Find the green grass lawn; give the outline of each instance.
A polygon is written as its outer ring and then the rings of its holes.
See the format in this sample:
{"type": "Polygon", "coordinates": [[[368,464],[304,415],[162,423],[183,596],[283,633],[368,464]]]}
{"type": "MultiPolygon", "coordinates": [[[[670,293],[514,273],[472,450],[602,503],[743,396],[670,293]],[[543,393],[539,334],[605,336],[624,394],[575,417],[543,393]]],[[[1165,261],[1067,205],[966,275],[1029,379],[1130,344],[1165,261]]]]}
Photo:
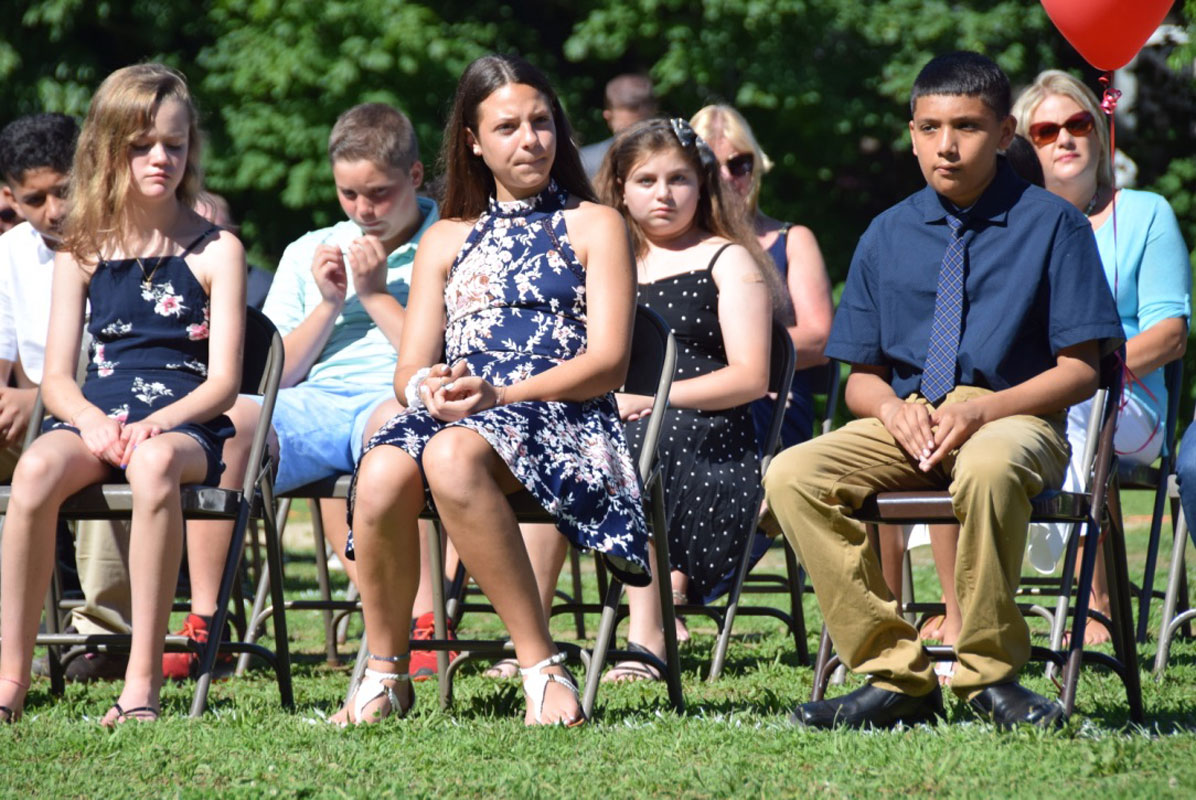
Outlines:
{"type": "MultiPolygon", "coordinates": [[[[325,666],[319,614],[294,612],[289,618],[295,664],[296,710],[281,711],[271,673],[264,669],[214,685],[210,712],[199,722],[186,718],[192,685],[169,686],[163,697],[164,719],[157,725],[126,725],[109,734],[97,722],[119,691],[116,683],[69,687],[64,699],[51,697],[47,680],[35,682],[21,724],[0,728],[0,794],[16,797],[469,797],[871,797],[899,795],[1037,797],[1193,796],[1196,791],[1196,643],[1177,641],[1164,683],[1150,679],[1159,601],[1150,642],[1140,648],[1148,726],[1129,726],[1120,681],[1090,668],[1081,680],[1076,716],[1063,731],[995,731],[949,700],[949,723],[906,731],[817,733],[793,729],[784,721],[792,705],[809,697],[812,671],[797,664],[791,639],[768,618],[741,618],[723,678],[714,685],[704,681],[715,633],[712,623],[691,619],[695,639],[682,652],[688,710],[682,717],[668,711],[663,684],[604,686],[591,724],[575,730],[524,729],[519,683],[489,681],[470,668],[457,682],[455,707],[440,710],[434,681],[417,684],[418,703],[411,717],[368,728],[340,730],[322,721],[340,704],[350,668],[325,666]]],[[[288,592],[297,596],[316,593],[308,535],[288,536],[288,592]]],[[[915,554],[915,580],[920,598],[938,594],[928,551],[915,554]]],[[[1147,530],[1140,522],[1130,530],[1131,574],[1141,575],[1147,530]]],[[[474,614],[462,622],[466,635],[499,635],[496,618],[474,614]]],[[[1028,683],[1039,691],[1054,692],[1038,668],[1027,668],[1028,683]]],[[[812,597],[806,605],[813,651],[820,617],[812,597]]],[[[343,652],[346,663],[355,650],[361,622],[354,620],[343,652]]],[[[1148,500],[1140,494],[1127,502],[1128,515],[1148,513],[1148,500]]],[[[561,639],[572,637],[570,617],[557,616],[552,626],[561,639]]],[[[774,549],[764,567],[782,563],[774,549]]]]}

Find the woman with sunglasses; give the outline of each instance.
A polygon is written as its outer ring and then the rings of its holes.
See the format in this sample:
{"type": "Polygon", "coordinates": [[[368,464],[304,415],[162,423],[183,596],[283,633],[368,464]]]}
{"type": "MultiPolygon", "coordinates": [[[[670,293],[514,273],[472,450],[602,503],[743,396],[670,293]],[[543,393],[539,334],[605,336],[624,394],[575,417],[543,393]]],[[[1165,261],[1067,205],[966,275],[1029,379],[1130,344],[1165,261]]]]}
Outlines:
{"type": "MultiPolygon", "coordinates": [[[[791,310],[787,310],[789,332],[796,351],[796,369],[781,433],[781,447],[789,447],[811,438],[814,412],[811,385],[802,370],[826,363],[823,351],[830,330],[833,313],[830,283],[816,238],[808,227],[771,218],[759,208],[758,201],[763,175],[772,169],[773,163],[759,145],[748,123],[736,109],[726,105],[707,105],[691,118],[692,127],[709,145],[718,160],[722,181],[743,203],[758,242],[771,258],[784,283],[791,310]]],[[[772,410],[772,400],[764,397],[751,406],[758,442],[764,439],[772,410]]]]}
{"type": "MultiPolygon", "coordinates": [[[[1126,370],[1124,395],[1119,414],[1115,445],[1122,463],[1149,464],[1158,456],[1165,434],[1163,430],[1167,404],[1167,391],[1161,366],[1183,356],[1186,347],[1190,306],[1190,262],[1174,213],[1165,199],[1155,193],[1114,188],[1107,119],[1091,89],[1063,71],[1049,70],[1040,74],[1014,105],[1019,130],[1036,148],[1043,169],[1046,188],[1071,203],[1085,214],[1093,227],[1108,282],[1114,293],[1126,336],[1126,370]]],[[[1052,569],[1065,544],[1066,526],[1031,526],[1030,563],[1045,571],[1052,569]]],[[[1080,470],[1091,400],[1069,410],[1068,431],[1073,459],[1064,488],[1078,490],[1082,485],[1080,470]]],[[[1093,610],[1109,615],[1109,604],[1102,560],[1098,560],[1093,592],[1093,610]]],[[[1087,643],[1107,641],[1110,633],[1098,622],[1088,625],[1087,643]]]]}

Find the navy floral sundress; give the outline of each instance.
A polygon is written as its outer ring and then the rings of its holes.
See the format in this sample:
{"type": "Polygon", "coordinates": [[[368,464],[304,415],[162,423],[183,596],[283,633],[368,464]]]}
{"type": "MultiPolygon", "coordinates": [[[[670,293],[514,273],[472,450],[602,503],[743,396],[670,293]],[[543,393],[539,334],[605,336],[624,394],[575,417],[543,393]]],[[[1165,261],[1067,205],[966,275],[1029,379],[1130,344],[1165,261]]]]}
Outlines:
{"type": "MultiPolygon", "coordinates": [[[[586,351],[585,271],[569,244],[563,213],[569,195],[552,184],[544,192],[527,200],[500,203],[493,199],[476,223],[451,267],[445,289],[447,363],[466,362],[470,373],[500,387],[523,380],[586,351]]],[[[423,409],[405,411],[386,422],[364,448],[363,455],[381,444],[400,447],[418,462],[429,439],[445,427],[457,426],[476,431],[490,444],[520,482],[555,519],[558,529],[577,547],[602,553],[613,571],[632,586],[648,583],[647,549],[648,537],[638,477],[629,455],[613,393],[581,402],[524,401],[487,409],[450,424],[435,420],[423,409]]],[[[352,556],[352,533],[347,548],[352,556]]]]}
{"type": "MultiPolygon", "coordinates": [[[[82,390],[83,396],[110,417],[124,423],[137,422],[189,393],[206,379],[208,370],[210,299],[184,259],[187,254],[217,229],[211,228],[188,246],[182,254],[160,257],[98,261],[89,283],[90,319],[87,328],[91,337],[86,375],[82,390]]],[[[208,464],[204,484],[216,485],[223,469],[222,456],[223,442],[235,433],[234,425],[226,415],[220,415],[205,423],[185,423],[169,430],[190,435],[204,450],[208,464]]],[[[78,431],[66,422],[50,418],[44,428],[78,431]]]]}

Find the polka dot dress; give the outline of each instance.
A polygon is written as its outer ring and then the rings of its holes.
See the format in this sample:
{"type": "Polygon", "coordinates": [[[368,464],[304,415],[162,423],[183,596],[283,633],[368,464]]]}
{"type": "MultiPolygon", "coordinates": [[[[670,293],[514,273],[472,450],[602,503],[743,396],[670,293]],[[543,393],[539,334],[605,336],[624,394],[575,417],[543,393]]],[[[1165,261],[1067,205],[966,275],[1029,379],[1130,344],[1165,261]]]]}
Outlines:
{"type": "MultiPolygon", "coordinates": [[[[696,603],[736,563],[754,527],[761,497],[759,462],[749,404],[722,411],[668,409],[658,451],[663,471],[671,566],[689,576],[689,598],[696,603]]],[[[716,253],[706,268],[640,285],[638,302],[655,310],[671,327],[677,342],[678,354],[675,381],[693,378],[728,365],[717,313],[718,291],[710,271],[723,248],[716,253]]],[[[641,449],[646,419],[628,423],[628,442],[636,459],[641,449]]]]}

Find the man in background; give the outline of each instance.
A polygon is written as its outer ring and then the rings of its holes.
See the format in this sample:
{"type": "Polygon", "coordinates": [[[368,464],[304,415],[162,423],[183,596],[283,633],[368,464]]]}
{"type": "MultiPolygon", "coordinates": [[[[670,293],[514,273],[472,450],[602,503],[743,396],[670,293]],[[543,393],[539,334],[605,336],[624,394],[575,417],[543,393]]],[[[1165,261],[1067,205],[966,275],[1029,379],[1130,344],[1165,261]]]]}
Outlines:
{"type": "Polygon", "coordinates": [[[611,79],[606,85],[603,116],[612,133],[611,137],[580,149],[583,167],[592,181],[616,135],[638,122],[655,116],[658,109],[651,79],[645,75],[635,74],[621,74],[611,79]]]}

